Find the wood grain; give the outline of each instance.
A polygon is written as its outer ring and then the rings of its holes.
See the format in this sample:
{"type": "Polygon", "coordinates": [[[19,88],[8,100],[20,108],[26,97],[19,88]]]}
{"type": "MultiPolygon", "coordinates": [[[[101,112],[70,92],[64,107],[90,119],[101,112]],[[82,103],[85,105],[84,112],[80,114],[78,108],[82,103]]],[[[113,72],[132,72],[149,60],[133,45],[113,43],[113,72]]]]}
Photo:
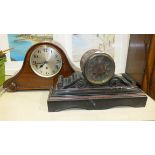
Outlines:
{"type": "Polygon", "coordinates": [[[144,76],[142,87],[143,90],[147,93],[153,98],[155,99],[155,36],[154,34],[151,41],[149,53],[147,55],[146,62],[146,66],[144,76]]]}
{"type": "Polygon", "coordinates": [[[7,80],[3,85],[3,87],[7,89],[8,91],[27,90],[47,90],[49,89],[56,84],[59,75],[63,75],[65,77],[71,75],[74,71],[67,58],[64,51],[57,45],[53,43],[44,42],[33,45],[30,49],[29,49],[25,57],[23,65],[21,70],[13,77],[7,80]],[[53,77],[49,78],[44,78],[37,75],[33,72],[30,66],[30,57],[32,52],[40,45],[46,45],[51,47],[57,49],[62,58],[63,62],[63,65],[59,73],[53,77]]]}
{"type": "Polygon", "coordinates": [[[142,86],[143,80],[146,64],[147,55],[149,51],[150,44],[152,37],[152,35],[150,34],[131,34],[130,37],[130,41],[129,45],[127,61],[126,66],[126,73],[135,80],[140,87],[142,86]]]}

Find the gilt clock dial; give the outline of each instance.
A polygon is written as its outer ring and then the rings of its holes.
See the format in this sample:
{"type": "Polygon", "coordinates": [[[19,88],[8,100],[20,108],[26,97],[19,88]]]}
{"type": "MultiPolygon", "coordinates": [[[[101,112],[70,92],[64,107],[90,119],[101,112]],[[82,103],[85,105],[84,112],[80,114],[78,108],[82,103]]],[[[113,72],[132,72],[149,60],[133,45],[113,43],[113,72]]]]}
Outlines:
{"type": "Polygon", "coordinates": [[[35,74],[39,75],[39,76],[47,78],[52,77],[57,74],[61,70],[62,66],[62,59],[58,51],[57,50],[57,49],[50,47],[46,45],[41,45],[33,51],[30,57],[30,64],[31,68],[35,74]]]}
{"type": "Polygon", "coordinates": [[[103,84],[107,82],[113,77],[115,70],[115,65],[114,61],[111,56],[99,50],[91,50],[87,52],[82,56],[80,64],[82,71],[85,77],[90,83],[95,84],[103,84]]]}

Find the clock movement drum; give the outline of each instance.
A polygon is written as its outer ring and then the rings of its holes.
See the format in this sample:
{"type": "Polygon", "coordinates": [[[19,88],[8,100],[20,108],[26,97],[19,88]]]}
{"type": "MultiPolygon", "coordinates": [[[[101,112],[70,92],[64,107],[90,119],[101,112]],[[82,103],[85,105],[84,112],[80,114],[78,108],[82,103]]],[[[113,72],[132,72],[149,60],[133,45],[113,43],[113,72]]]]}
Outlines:
{"type": "Polygon", "coordinates": [[[8,91],[27,90],[46,90],[50,88],[56,84],[59,75],[63,75],[65,77],[70,76],[73,72],[74,74],[74,69],[71,67],[74,65],[71,65],[63,49],[57,43],[47,42],[43,42],[34,45],[29,49],[25,57],[23,65],[20,71],[13,77],[7,80],[3,85],[3,87],[7,89],[8,91]]]}
{"type": "Polygon", "coordinates": [[[87,51],[82,57],[80,62],[80,66],[83,73],[83,74],[88,81],[93,84],[99,84],[99,85],[103,84],[107,82],[113,77],[115,70],[115,65],[114,61],[111,56],[105,53],[100,50],[96,49],[94,49],[87,51]]]}

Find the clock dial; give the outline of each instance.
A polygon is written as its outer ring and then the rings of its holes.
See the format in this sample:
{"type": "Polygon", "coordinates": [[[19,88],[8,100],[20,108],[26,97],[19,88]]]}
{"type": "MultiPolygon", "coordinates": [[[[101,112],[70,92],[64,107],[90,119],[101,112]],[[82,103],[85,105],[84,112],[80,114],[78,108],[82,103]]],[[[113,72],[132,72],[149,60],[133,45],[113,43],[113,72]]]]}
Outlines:
{"type": "Polygon", "coordinates": [[[111,79],[114,74],[115,68],[115,64],[111,56],[110,56],[106,54],[101,51],[97,50],[90,50],[83,55],[80,63],[82,71],[84,75],[88,81],[94,84],[101,84],[105,83],[111,79]]]}
{"type": "Polygon", "coordinates": [[[38,47],[32,52],[32,53],[30,57],[30,65],[32,70],[38,75],[42,77],[43,77],[47,78],[52,77],[57,74],[61,70],[62,66],[62,59],[59,53],[56,49],[46,45],[42,45],[38,47]]]}
{"type": "Polygon", "coordinates": [[[96,56],[87,63],[85,67],[85,73],[87,77],[87,79],[93,83],[94,83],[98,84],[107,82],[113,75],[113,64],[108,57],[104,57],[104,56],[99,55],[97,56],[96,56]]]}

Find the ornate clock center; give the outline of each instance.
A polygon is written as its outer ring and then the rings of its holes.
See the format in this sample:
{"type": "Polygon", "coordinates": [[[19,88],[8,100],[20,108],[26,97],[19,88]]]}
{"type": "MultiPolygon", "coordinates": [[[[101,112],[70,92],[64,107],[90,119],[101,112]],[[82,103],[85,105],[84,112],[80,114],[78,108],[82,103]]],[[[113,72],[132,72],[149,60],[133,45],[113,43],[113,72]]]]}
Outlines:
{"type": "Polygon", "coordinates": [[[94,50],[90,50],[88,51],[82,56],[80,64],[83,74],[88,81],[93,84],[97,84],[101,85],[107,82],[113,77],[115,70],[115,65],[114,61],[111,56],[99,50],[95,50],[94,48],[94,50]]]}

